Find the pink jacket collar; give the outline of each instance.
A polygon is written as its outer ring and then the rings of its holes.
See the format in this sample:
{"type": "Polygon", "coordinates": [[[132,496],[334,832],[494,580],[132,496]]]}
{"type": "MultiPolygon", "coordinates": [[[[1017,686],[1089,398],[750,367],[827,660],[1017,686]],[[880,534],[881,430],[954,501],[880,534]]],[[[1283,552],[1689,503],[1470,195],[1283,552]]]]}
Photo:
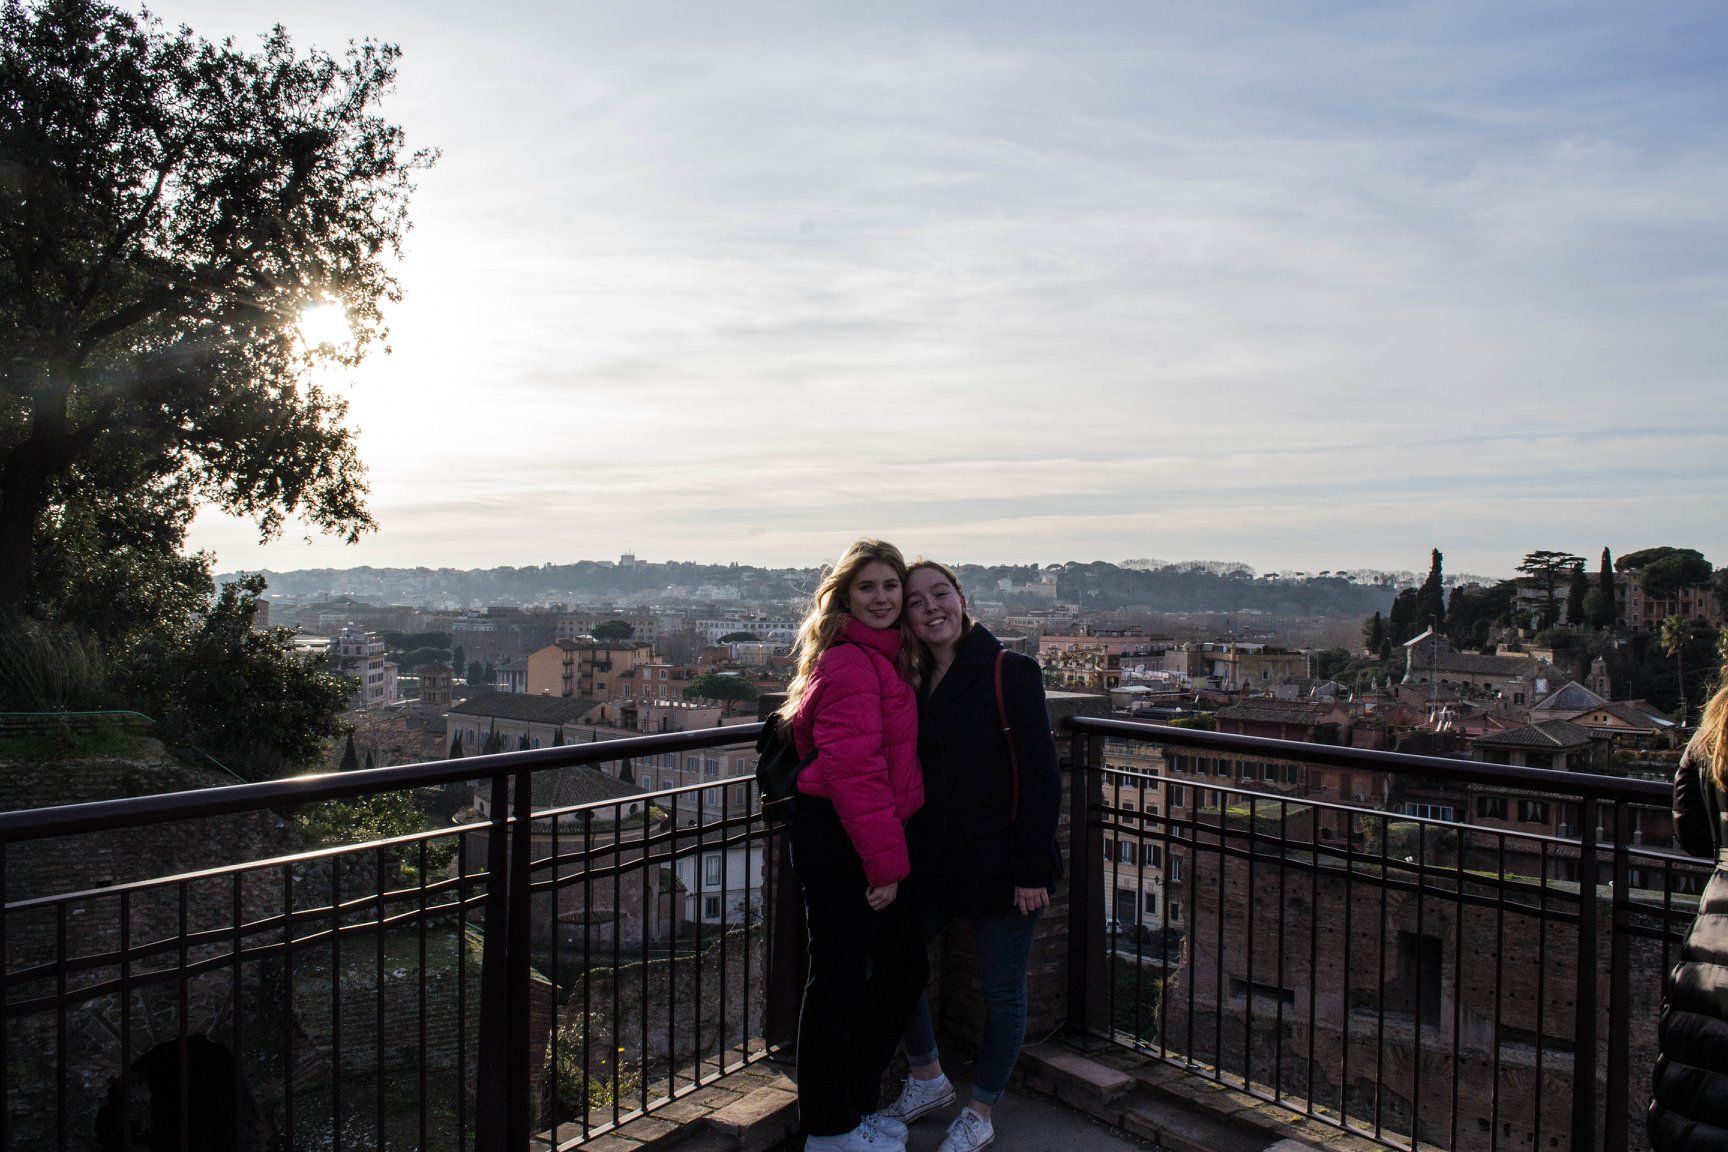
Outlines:
{"type": "Polygon", "coordinates": [[[875,650],[892,663],[896,660],[901,649],[902,637],[898,626],[885,629],[875,629],[849,616],[842,630],[842,635],[846,640],[875,650]]]}

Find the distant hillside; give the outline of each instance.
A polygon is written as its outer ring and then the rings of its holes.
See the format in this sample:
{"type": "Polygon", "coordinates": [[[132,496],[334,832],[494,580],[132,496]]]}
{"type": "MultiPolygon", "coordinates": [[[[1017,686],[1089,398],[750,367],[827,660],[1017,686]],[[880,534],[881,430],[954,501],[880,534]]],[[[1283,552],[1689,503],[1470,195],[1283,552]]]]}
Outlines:
{"type": "MultiPolygon", "coordinates": [[[[814,587],[820,573],[813,569],[772,569],[752,566],[681,563],[639,563],[626,567],[607,561],[583,561],[571,564],[483,569],[378,568],[324,569],[266,572],[270,594],[297,598],[348,595],[373,602],[414,605],[571,603],[620,599],[717,599],[760,603],[803,599],[814,587]]],[[[1169,612],[1258,611],[1287,616],[1334,616],[1359,618],[1389,609],[1395,590],[1391,576],[1378,583],[1362,583],[1335,576],[1292,578],[1257,577],[1247,567],[1197,562],[1153,568],[1132,568],[1101,562],[1060,565],[960,566],[962,579],[974,599],[1037,603],[1031,595],[998,589],[999,581],[1008,580],[1014,588],[1055,576],[1058,599],[1095,610],[1137,607],[1169,612]]]]}

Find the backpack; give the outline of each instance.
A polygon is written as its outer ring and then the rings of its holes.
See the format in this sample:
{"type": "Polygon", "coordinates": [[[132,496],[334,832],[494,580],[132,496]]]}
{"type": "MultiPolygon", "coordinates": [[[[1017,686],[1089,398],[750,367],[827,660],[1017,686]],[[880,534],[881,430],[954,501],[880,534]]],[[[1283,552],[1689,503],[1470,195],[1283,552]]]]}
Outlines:
{"type": "Polygon", "coordinates": [[[781,825],[791,821],[796,805],[797,779],[802,770],[815,757],[799,758],[791,729],[777,712],[769,716],[756,744],[758,755],[755,773],[760,808],[765,824],[781,825]]]}

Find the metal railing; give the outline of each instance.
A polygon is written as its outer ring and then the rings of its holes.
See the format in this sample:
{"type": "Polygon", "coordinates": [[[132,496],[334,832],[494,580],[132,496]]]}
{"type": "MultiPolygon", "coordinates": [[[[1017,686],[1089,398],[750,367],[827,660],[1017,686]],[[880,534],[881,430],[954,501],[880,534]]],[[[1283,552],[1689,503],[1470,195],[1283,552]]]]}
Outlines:
{"type": "Polygon", "coordinates": [[[1395,754],[1093,718],[1068,719],[1071,821],[1070,1019],[1080,1030],[1394,1148],[1640,1148],[1663,974],[1674,961],[1710,863],[1644,845],[1631,831],[1635,809],[1669,807],[1670,786],[1660,782],[1395,754]],[[1467,824],[1473,797],[1534,796],[1577,804],[1577,836],[1559,837],[1501,822],[1467,824]],[[1418,796],[1424,813],[1443,802],[1462,817],[1449,820],[1360,807],[1351,788],[1366,772],[1385,776],[1393,793],[1418,796]],[[1105,765],[1106,739],[1161,758],[1157,772],[1105,765]],[[1243,759],[1254,765],[1248,786],[1238,782],[1243,759]]]}
{"type": "Polygon", "coordinates": [[[0,814],[1,955],[0,1148],[512,1149],[573,1147],[764,1055],[762,1006],[776,873],[763,865],[776,836],[759,819],[749,777],[636,792],[592,770],[616,762],[647,771],[676,753],[751,743],[760,725],[730,727],[0,814]],[[408,790],[472,807],[448,826],[307,850],[292,821],[308,805],[356,802],[322,820],[369,819],[371,805],[408,790]],[[535,806],[541,795],[603,798],[535,806]]]}

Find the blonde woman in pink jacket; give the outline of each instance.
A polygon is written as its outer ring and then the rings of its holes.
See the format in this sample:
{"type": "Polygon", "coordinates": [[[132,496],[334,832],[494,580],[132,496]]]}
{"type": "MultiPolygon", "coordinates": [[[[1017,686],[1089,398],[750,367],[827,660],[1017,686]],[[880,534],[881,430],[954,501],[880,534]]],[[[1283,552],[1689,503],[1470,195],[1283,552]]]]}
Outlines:
{"type": "Polygon", "coordinates": [[[923,804],[923,784],[917,761],[916,650],[905,629],[901,604],[906,568],[901,552],[885,541],[857,540],[823,579],[800,629],[798,667],[781,714],[806,765],[798,777],[796,812],[789,826],[792,862],[803,892],[809,940],[809,973],[800,1017],[797,1061],[800,1114],[809,1152],[904,1152],[906,1127],[878,1110],[882,1076],[927,978],[927,959],[913,903],[902,889],[910,874],[904,822],[923,804]]]}

